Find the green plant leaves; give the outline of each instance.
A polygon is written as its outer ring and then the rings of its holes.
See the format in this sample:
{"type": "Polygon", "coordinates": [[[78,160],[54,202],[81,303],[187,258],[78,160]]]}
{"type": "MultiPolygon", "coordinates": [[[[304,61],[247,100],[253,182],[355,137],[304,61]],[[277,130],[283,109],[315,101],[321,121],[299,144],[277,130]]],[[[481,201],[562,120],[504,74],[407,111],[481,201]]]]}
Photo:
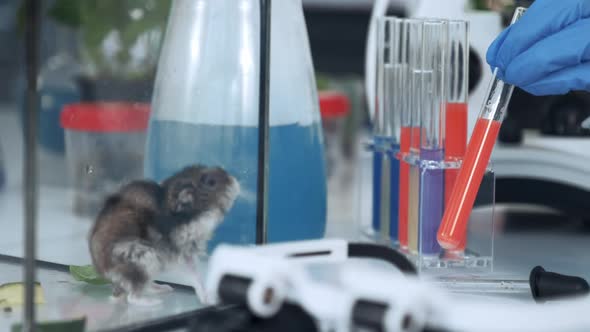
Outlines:
{"type": "Polygon", "coordinates": [[[78,28],[82,24],[81,11],[81,7],[85,1],[75,0],[55,0],[54,4],[48,11],[47,15],[57,22],[59,22],[64,25],[73,28],[78,28]]]}
{"type": "MultiPolygon", "coordinates": [[[[36,324],[36,331],[43,332],[84,332],[86,323],[86,317],[78,319],[72,320],[58,321],[44,322],[40,322],[36,324]]],[[[21,332],[23,329],[21,324],[12,325],[11,332],[21,332]]]]}
{"type": "Polygon", "coordinates": [[[90,284],[97,285],[103,285],[111,283],[99,275],[96,271],[92,265],[80,266],[71,265],[69,268],[70,273],[76,280],[85,282],[90,284]]]}
{"type": "MultiPolygon", "coordinates": [[[[76,29],[80,32],[81,38],[80,52],[89,66],[96,75],[101,76],[125,77],[132,74],[136,76],[152,73],[157,62],[160,44],[157,38],[153,43],[153,49],[148,50],[149,54],[146,58],[139,73],[130,73],[125,69],[131,58],[131,49],[140,37],[146,33],[156,30],[162,31],[159,38],[163,38],[164,32],[171,6],[172,0],[55,0],[53,4],[47,11],[46,15],[56,22],[70,28],[76,29]],[[105,39],[111,32],[117,32],[120,39],[121,47],[114,56],[104,54],[102,45],[105,39]]],[[[26,2],[23,2],[17,13],[19,28],[23,31],[26,24],[26,2]]]]}

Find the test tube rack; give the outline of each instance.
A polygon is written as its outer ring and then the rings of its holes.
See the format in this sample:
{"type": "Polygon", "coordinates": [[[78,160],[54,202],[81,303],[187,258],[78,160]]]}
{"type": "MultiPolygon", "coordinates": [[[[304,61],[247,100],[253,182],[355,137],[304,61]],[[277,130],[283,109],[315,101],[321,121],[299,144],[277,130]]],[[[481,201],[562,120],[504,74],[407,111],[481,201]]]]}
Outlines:
{"type": "MultiPolygon", "coordinates": [[[[441,220],[445,202],[428,201],[428,197],[443,197],[445,172],[459,171],[461,161],[449,161],[441,162],[421,159],[409,154],[403,155],[393,150],[385,154],[389,158],[396,158],[398,163],[407,165],[411,168],[410,193],[415,197],[408,197],[409,217],[415,220],[408,220],[408,245],[401,245],[397,237],[392,236],[391,228],[398,227],[398,218],[390,214],[389,222],[383,220],[376,228],[373,219],[373,201],[379,198],[368,184],[372,183],[375,167],[360,167],[358,179],[359,205],[358,204],[359,236],[358,240],[386,245],[399,251],[414,263],[419,270],[431,275],[441,275],[484,274],[493,272],[494,250],[495,175],[491,164],[489,165],[476,197],[476,203],[472,210],[464,247],[459,250],[448,251],[441,248],[437,243],[436,236],[439,224],[426,223],[426,215],[432,218],[432,214],[437,214],[441,220]],[[424,181],[427,177],[440,179],[440,186],[426,186],[424,181]]],[[[362,165],[370,165],[374,162],[373,157],[375,144],[366,144],[360,155],[362,165]]],[[[392,192],[398,188],[388,188],[392,192]]],[[[387,186],[387,182],[380,185],[387,186]]]]}

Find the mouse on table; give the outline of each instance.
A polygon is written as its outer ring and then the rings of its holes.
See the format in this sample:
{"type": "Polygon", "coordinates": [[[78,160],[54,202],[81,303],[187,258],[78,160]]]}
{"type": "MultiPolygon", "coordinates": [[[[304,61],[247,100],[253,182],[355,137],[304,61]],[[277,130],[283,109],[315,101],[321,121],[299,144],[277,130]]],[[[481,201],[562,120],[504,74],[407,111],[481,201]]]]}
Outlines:
{"type": "Polygon", "coordinates": [[[159,184],[148,180],[136,180],[122,187],[119,192],[107,198],[89,234],[89,247],[94,267],[100,275],[111,281],[113,288],[113,297],[118,298],[125,296],[129,303],[140,305],[154,305],[160,303],[158,299],[145,297],[146,293],[158,293],[172,290],[171,286],[158,284],[153,281],[155,276],[173,264],[187,264],[191,269],[194,290],[202,303],[207,302],[202,282],[194,259],[194,255],[205,255],[208,241],[231,207],[239,192],[240,188],[238,181],[221,168],[196,165],[185,168],[159,184]]]}

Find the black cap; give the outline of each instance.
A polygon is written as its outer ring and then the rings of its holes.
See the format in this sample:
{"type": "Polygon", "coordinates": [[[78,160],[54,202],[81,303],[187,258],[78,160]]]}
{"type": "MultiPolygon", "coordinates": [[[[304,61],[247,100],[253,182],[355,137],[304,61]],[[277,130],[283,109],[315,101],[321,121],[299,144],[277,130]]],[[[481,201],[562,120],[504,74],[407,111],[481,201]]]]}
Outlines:
{"type": "Polygon", "coordinates": [[[576,296],[588,294],[590,291],[590,287],[587,281],[579,277],[563,275],[557,273],[544,271],[546,270],[540,266],[537,266],[531,271],[529,281],[533,297],[538,302],[543,302],[550,299],[556,299],[569,296],[576,296]]]}

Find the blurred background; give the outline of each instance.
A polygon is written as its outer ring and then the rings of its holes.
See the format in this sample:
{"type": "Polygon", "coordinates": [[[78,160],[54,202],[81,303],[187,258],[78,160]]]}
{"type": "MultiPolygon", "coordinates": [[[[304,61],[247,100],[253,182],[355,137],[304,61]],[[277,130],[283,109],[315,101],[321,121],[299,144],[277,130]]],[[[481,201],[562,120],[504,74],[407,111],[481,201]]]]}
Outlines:
{"type": "MultiPolygon", "coordinates": [[[[64,186],[68,184],[65,163],[65,133],[58,120],[62,104],[75,100],[116,100],[123,96],[128,100],[150,102],[158,57],[166,22],[169,1],[145,1],[138,7],[148,15],[140,18],[113,16],[113,12],[122,13],[116,2],[106,1],[83,21],[77,16],[80,8],[70,5],[77,2],[48,0],[42,2],[44,7],[41,49],[42,72],[40,77],[41,93],[40,136],[41,182],[48,185],[64,186]],[[107,33],[115,25],[128,39],[122,43],[132,58],[122,59],[109,54],[108,47],[116,49],[116,41],[107,33]],[[95,49],[99,44],[106,48],[102,52],[95,49]]],[[[499,140],[506,149],[497,148],[494,157],[498,178],[497,201],[531,203],[568,211],[580,217],[589,217],[582,203],[588,199],[588,180],[583,175],[587,170],[584,143],[588,134],[577,125],[590,114],[590,94],[578,92],[562,96],[535,97],[516,88],[499,140]]],[[[304,10],[313,61],[319,89],[335,91],[345,98],[344,103],[324,107],[345,107],[337,117],[342,124],[336,137],[327,140],[337,142],[336,156],[335,166],[349,178],[363,136],[370,128],[364,90],[366,40],[373,0],[303,0],[304,10]]],[[[469,131],[477,116],[490,74],[484,57],[487,46],[509,21],[512,8],[517,5],[529,5],[532,1],[453,0],[438,5],[436,1],[416,1],[392,0],[386,13],[397,16],[445,16],[467,18],[471,23],[469,131]]],[[[23,27],[18,15],[22,0],[1,0],[0,5],[0,39],[6,51],[0,53],[0,99],[3,129],[0,136],[7,183],[20,183],[21,143],[19,131],[22,126],[20,114],[22,110],[24,89],[23,42],[23,27]]]]}
{"type": "MultiPolygon", "coordinates": [[[[121,8],[118,1],[91,1],[43,0],[40,85],[41,99],[39,146],[41,185],[50,188],[92,184],[75,182],[76,175],[68,173],[65,131],[60,121],[60,113],[64,104],[76,101],[123,100],[148,104],[152,96],[154,79],[170,2],[163,0],[129,1],[121,8]],[[124,38],[118,41],[111,31],[118,31],[124,38]]],[[[589,133],[580,129],[579,123],[590,114],[590,101],[588,93],[573,93],[563,96],[534,97],[516,88],[493,158],[493,164],[497,174],[496,201],[500,203],[521,204],[566,214],[584,225],[589,216],[585,203],[590,199],[588,193],[590,186],[587,140],[589,133]]],[[[357,223],[364,189],[358,186],[359,158],[371,131],[364,86],[366,41],[373,0],[304,0],[303,4],[314,67],[322,101],[322,112],[328,169],[328,219],[357,223]]],[[[0,5],[0,41],[6,51],[0,52],[0,138],[3,188],[19,188],[22,182],[22,116],[25,81],[24,76],[22,0],[1,0],[0,5]]],[[[508,23],[514,5],[529,5],[533,1],[472,1],[456,0],[445,2],[392,0],[386,13],[400,17],[417,16],[443,16],[467,18],[471,23],[469,124],[470,130],[478,113],[490,74],[485,59],[486,47],[508,23]]],[[[4,200],[3,212],[16,216],[20,214],[17,194],[13,200],[4,200]]],[[[9,254],[18,252],[20,246],[14,245],[9,254]]],[[[14,241],[20,236],[9,236],[14,241]]]]}
{"type": "MultiPolygon", "coordinates": [[[[41,101],[39,147],[41,185],[46,187],[93,186],[97,183],[76,183],[78,175],[68,173],[65,131],[59,120],[63,105],[76,101],[119,100],[148,104],[152,96],[154,80],[170,2],[166,0],[128,1],[122,8],[118,1],[91,1],[45,0],[43,4],[40,87],[41,101]],[[116,30],[123,38],[119,40],[112,34],[116,30]]],[[[328,219],[356,225],[366,209],[361,199],[366,193],[359,184],[358,175],[362,169],[359,159],[369,138],[371,127],[367,110],[364,79],[366,42],[373,0],[303,0],[304,14],[321,103],[325,141],[328,181],[328,219]]],[[[580,129],[579,123],[590,114],[589,93],[573,93],[563,96],[534,97],[516,88],[493,157],[493,165],[497,175],[496,202],[522,205],[566,215],[584,225],[590,214],[584,203],[589,200],[590,176],[587,142],[588,132],[580,129]]],[[[22,117],[25,83],[24,74],[22,0],[1,0],[0,5],[0,39],[5,51],[0,52],[0,140],[3,188],[20,188],[22,177],[22,117]]],[[[490,74],[485,59],[486,47],[508,23],[515,5],[529,6],[533,1],[454,0],[443,2],[430,0],[416,1],[391,0],[387,14],[401,17],[418,16],[440,16],[464,18],[470,21],[469,131],[478,113],[490,74]]],[[[17,208],[20,196],[16,195],[13,200],[3,200],[6,215],[17,216],[22,212],[17,208]]],[[[8,253],[17,253],[21,246],[14,244],[8,253]]],[[[141,170],[129,169],[130,175],[141,170]]],[[[12,242],[21,237],[11,235],[12,242]]],[[[87,169],[88,176],[94,169],[87,169]]]]}

